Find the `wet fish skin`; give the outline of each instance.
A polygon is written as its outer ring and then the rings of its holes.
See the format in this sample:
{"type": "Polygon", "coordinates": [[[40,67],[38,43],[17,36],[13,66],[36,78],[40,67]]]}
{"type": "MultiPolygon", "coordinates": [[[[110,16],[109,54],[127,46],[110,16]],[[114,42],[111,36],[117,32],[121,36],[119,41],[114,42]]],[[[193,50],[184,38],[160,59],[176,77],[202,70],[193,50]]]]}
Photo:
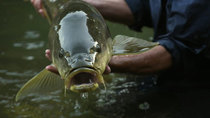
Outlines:
{"type": "MultiPolygon", "coordinates": [[[[66,3],[64,8],[55,17],[52,22],[49,34],[50,49],[52,53],[52,59],[53,63],[57,68],[61,76],[65,81],[65,88],[69,90],[72,85],[71,79],[78,74],[84,72],[89,73],[95,77],[93,81],[96,85],[92,87],[96,89],[97,84],[104,82],[102,75],[111,57],[112,53],[112,39],[110,33],[106,24],[103,18],[99,12],[92,6],[82,1],[73,0],[67,3],[66,3]],[[76,69],[78,71],[72,71],[76,69]]],[[[82,91],[85,91],[85,83],[84,83],[82,91]]],[[[87,90],[91,90],[90,89],[87,83],[87,90]]],[[[78,91],[73,89],[72,87],[71,91],[78,91]]],[[[82,82],[80,86],[83,84],[82,82]]]]}

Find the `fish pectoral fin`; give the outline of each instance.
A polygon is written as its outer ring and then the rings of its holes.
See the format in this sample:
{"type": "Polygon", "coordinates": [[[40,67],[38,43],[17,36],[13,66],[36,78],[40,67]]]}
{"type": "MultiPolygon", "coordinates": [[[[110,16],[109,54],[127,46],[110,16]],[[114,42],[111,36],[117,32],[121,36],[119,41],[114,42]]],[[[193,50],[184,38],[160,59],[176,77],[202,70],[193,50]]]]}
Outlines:
{"type": "Polygon", "coordinates": [[[43,94],[41,95],[46,94],[52,92],[56,90],[64,88],[64,82],[60,77],[60,76],[53,73],[45,69],[43,70],[26,83],[18,92],[16,96],[16,101],[17,101],[23,98],[29,94],[43,94]]]}
{"type": "Polygon", "coordinates": [[[113,44],[114,44],[113,47],[113,55],[119,55],[134,54],[138,54],[148,50],[154,47],[155,46],[159,45],[160,44],[156,42],[152,42],[144,40],[139,38],[126,36],[124,35],[118,35],[114,37],[113,44]]]}

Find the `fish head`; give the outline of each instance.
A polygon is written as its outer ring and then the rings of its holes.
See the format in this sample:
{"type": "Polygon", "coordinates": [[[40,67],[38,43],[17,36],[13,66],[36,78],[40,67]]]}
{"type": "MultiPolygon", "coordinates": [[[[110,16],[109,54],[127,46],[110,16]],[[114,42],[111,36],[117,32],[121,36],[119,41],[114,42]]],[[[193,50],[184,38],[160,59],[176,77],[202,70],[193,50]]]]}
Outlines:
{"type": "MultiPolygon", "coordinates": [[[[89,53],[85,52],[78,52],[74,54],[71,55],[73,56],[64,56],[66,62],[67,62],[68,74],[67,72],[64,76],[65,82],[65,88],[69,89],[75,92],[84,92],[94,90],[97,88],[98,88],[99,84],[104,83],[103,77],[102,74],[104,70],[103,67],[98,65],[97,63],[101,63],[99,58],[101,54],[101,52],[90,52],[89,50],[89,53]]],[[[82,49],[82,46],[79,48],[82,49]]]]}
{"type": "Polygon", "coordinates": [[[55,23],[51,29],[50,36],[51,36],[50,41],[50,45],[52,52],[52,58],[53,62],[58,69],[61,76],[65,81],[65,88],[71,90],[75,92],[84,92],[97,89],[100,84],[105,82],[102,75],[111,57],[112,41],[109,31],[103,18],[96,9],[89,7],[91,6],[81,7],[77,11],[78,5],[74,8],[71,4],[72,11],[64,14],[60,19],[59,22],[55,23]]]}

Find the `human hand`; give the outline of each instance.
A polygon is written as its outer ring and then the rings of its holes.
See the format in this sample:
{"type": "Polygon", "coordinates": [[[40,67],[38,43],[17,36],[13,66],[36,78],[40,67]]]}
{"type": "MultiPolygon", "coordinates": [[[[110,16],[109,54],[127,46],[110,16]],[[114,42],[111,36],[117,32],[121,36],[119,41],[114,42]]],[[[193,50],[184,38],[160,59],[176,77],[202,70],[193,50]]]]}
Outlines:
{"type": "Polygon", "coordinates": [[[44,17],[45,15],[44,14],[44,10],[42,4],[42,0],[31,0],[31,2],[37,11],[44,17]]]}
{"type": "Polygon", "coordinates": [[[109,65],[107,65],[105,69],[104,74],[108,74],[111,73],[111,69],[109,65]]]}
{"type": "MultiPolygon", "coordinates": [[[[46,65],[46,69],[49,71],[59,75],[59,73],[56,67],[52,65],[48,65],[47,67],[46,65]]],[[[51,59],[51,53],[49,49],[46,49],[45,51],[45,55],[47,59],[51,61],[52,57],[51,59]]],[[[111,72],[111,68],[107,65],[105,70],[104,73],[105,74],[109,74],[111,72]]]]}
{"type": "MultiPolygon", "coordinates": [[[[59,73],[57,69],[54,65],[50,65],[46,66],[46,69],[49,71],[59,75],[59,73]]],[[[51,53],[49,49],[46,49],[45,51],[45,55],[47,59],[51,61],[51,53]]]]}
{"type": "MultiPolygon", "coordinates": [[[[32,4],[38,12],[39,13],[44,17],[45,17],[44,9],[42,4],[42,0],[30,0],[32,4]]],[[[90,4],[95,5],[95,4],[96,3],[91,0],[82,0],[90,4]]]]}

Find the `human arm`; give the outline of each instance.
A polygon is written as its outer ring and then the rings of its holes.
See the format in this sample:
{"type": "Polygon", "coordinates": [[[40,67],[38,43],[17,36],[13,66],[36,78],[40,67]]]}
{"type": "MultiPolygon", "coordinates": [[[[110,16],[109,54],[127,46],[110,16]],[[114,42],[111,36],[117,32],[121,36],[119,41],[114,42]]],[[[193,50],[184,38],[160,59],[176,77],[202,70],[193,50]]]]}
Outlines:
{"type": "Polygon", "coordinates": [[[151,74],[156,73],[163,70],[167,69],[172,65],[172,61],[170,53],[162,46],[158,45],[160,46],[156,46],[150,50],[147,51],[139,54],[137,55],[119,55],[113,56],[110,62],[109,63],[110,69],[111,67],[112,72],[126,72],[138,74],[151,74]]]}
{"type": "Polygon", "coordinates": [[[135,16],[135,20],[137,24],[134,29],[140,31],[143,26],[150,24],[152,24],[155,30],[153,31],[155,32],[154,41],[157,41],[162,46],[171,54],[172,60],[172,65],[171,70],[173,69],[172,73],[174,73],[174,69],[179,72],[191,74],[195,72],[199,71],[204,68],[204,64],[205,60],[210,60],[210,28],[209,22],[210,18],[208,14],[209,14],[210,9],[208,6],[210,5],[210,1],[206,0],[197,1],[193,0],[184,1],[186,0],[176,1],[165,1],[164,5],[160,3],[158,5],[158,1],[152,0],[126,0],[132,12],[135,16]],[[133,4],[138,1],[139,1],[139,4],[133,4]],[[147,22],[151,20],[153,22],[147,22]],[[161,6],[162,5],[162,9],[161,6]]]}
{"type": "Polygon", "coordinates": [[[116,22],[121,23],[128,25],[130,25],[134,23],[134,19],[132,13],[127,4],[125,1],[126,0],[82,0],[96,7],[103,16],[105,19],[116,22]]]}
{"type": "Polygon", "coordinates": [[[193,0],[184,1],[186,0],[183,0],[179,1],[175,1],[168,5],[166,10],[169,11],[167,15],[166,26],[167,30],[166,34],[162,35],[155,39],[157,41],[163,46],[171,53],[173,62],[173,68],[175,68],[181,72],[188,76],[197,73],[203,69],[209,66],[206,62],[207,61],[208,62],[210,58],[209,59],[210,52],[209,48],[210,44],[209,40],[210,38],[210,27],[209,23],[208,23],[210,19],[209,15],[210,9],[209,7],[210,3],[208,0],[203,0],[199,1],[193,0]]]}
{"type": "MultiPolygon", "coordinates": [[[[133,24],[134,20],[133,16],[130,9],[129,10],[128,6],[124,0],[82,0],[96,7],[100,12],[103,16],[104,17],[109,20],[121,23],[128,25],[129,25],[133,24]]],[[[44,16],[44,10],[42,4],[42,0],[31,0],[31,2],[33,5],[42,16],[44,16]]]]}

